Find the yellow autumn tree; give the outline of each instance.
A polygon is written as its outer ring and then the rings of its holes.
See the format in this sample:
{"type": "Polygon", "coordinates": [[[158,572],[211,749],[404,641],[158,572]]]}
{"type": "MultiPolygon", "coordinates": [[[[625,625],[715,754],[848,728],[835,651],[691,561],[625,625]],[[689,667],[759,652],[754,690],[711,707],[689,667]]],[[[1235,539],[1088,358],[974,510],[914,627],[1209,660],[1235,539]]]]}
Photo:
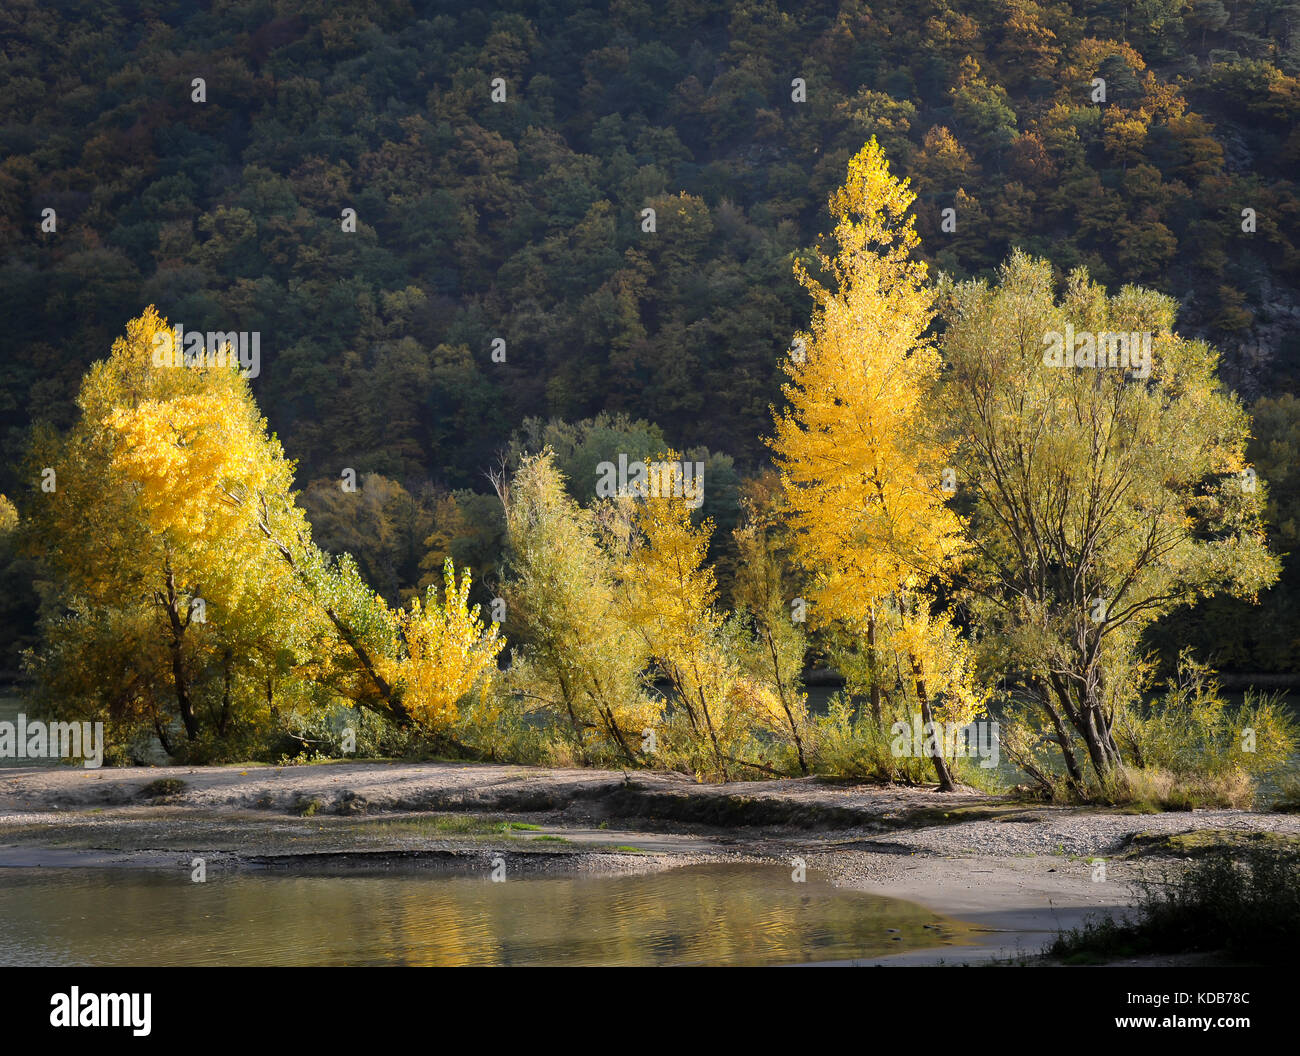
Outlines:
{"type": "Polygon", "coordinates": [[[679,752],[683,762],[697,773],[727,778],[738,768],[772,770],[768,763],[743,757],[755,730],[780,723],[780,702],[765,685],[745,675],[726,639],[724,618],[718,610],[715,570],[706,562],[713,521],[692,524],[690,505],[677,492],[672,474],[679,469],[677,452],[668,451],[652,464],[663,474],[647,495],[610,500],[622,508],[615,533],[626,556],[619,563],[618,578],[623,595],[625,620],[643,642],[646,651],[671,688],[671,716],[664,726],[669,753],[679,752]]]}
{"type": "MultiPolygon", "coordinates": [[[[935,314],[935,295],[926,283],[926,266],[911,255],[920,243],[908,211],[914,199],[907,182],[894,178],[874,138],[850,162],[845,183],[830,199],[833,245],[817,252],[822,279],[797,263],[795,275],[815,300],[809,331],[796,335],[785,368],[790,380],[782,389],[788,405],[777,414],[772,445],[781,475],[795,560],[809,578],[810,615],[815,625],[844,627],[869,656],[869,692],[876,721],[881,722],[882,650],[898,647],[923,722],[968,720],[970,694],[946,694],[939,709],[932,690],[936,652],[954,639],[932,633],[925,587],[953,570],[965,549],[960,519],[945,505],[949,451],[926,421],[927,402],[941,368],[938,353],[925,333],[935,314]]],[[[954,787],[944,759],[933,760],[941,788],[954,787]]]]}
{"type": "Polygon", "coordinates": [[[744,671],[769,688],[776,707],[766,733],[786,747],[792,762],[803,775],[811,772],[806,742],[810,718],[802,680],[809,640],[802,626],[802,600],[794,584],[784,544],[785,532],[779,480],[773,469],[749,481],[741,501],[742,521],[731,533],[736,554],[731,596],[737,609],[729,619],[733,647],[744,671]]]}
{"type": "Polygon", "coordinates": [[[403,704],[421,730],[435,732],[447,729],[458,718],[457,703],[478,684],[485,686],[483,675],[493,669],[496,658],[504,645],[495,622],[488,627],[480,617],[479,608],[468,604],[471,578],[467,569],[458,584],[453,564],[448,556],[443,569],[444,587],[441,601],[435,586],[428,587],[423,603],[418,596],[398,615],[404,648],[396,659],[383,661],[389,681],[397,687],[403,704]]]}
{"type": "Polygon", "coordinates": [[[317,629],[290,589],[285,569],[267,554],[264,539],[239,495],[289,494],[293,468],[267,430],[243,378],[233,367],[180,362],[155,353],[172,337],[165,320],[152,308],[130,322],[108,358],[91,365],[78,394],[79,419],[65,436],[39,432],[29,456],[28,473],[46,485],[31,500],[28,538],[40,546],[53,573],[57,605],[43,625],[43,646],[32,656],[33,671],[50,706],[67,714],[113,718],[116,729],[153,728],[168,751],[176,749],[174,722],[188,745],[262,723],[277,706],[275,686],[285,673],[306,661],[317,629]]]}
{"type": "Polygon", "coordinates": [[[247,747],[290,711],[339,695],[403,725],[437,733],[456,717],[456,703],[494,662],[501,643],[467,606],[468,579],[450,579],[441,601],[434,590],[407,611],[395,612],[364,581],[350,555],[330,556],[317,547],[292,489],[294,468],[261,417],[248,385],[230,356],[176,357],[168,323],[151,307],[130,323],[106,360],[91,365],[78,394],[79,419],[66,435],[40,431],[29,454],[28,473],[44,485],[32,498],[28,538],[46,558],[54,575],[52,602],[30,665],[43,701],[61,715],[112,718],[114,731],[153,730],[167,751],[198,759],[247,747]]]}

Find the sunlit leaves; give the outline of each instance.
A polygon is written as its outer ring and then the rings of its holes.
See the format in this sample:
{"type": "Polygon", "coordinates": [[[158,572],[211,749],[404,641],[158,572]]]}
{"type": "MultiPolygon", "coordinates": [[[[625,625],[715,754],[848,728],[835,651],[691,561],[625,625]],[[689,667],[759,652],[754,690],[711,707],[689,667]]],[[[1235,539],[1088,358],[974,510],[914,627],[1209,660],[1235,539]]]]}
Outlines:
{"type": "Polygon", "coordinates": [[[447,728],[457,718],[457,702],[477,684],[485,672],[494,669],[495,658],[505,644],[497,633],[497,625],[485,626],[476,607],[469,607],[470,576],[466,572],[458,585],[450,557],[444,565],[444,588],[440,600],[436,588],[430,585],[423,601],[417,597],[398,615],[404,652],[394,661],[386,664],[391,680],[399,690],[404,707],[422,729],[434,730],[447,728]]]}
{"type": "Polygon", "coordinates": [[[786,408],[778,415],[773,446],[781,473],[797,559],[813,580],[814,620],[819,609],[830,619],[866,619],[881,600],[900,587],[945,572],[962,550],[959,519],[948,509],[940,484],[948,453],[926,421],[925,402],[939,370],[938,354],[922,335],[933,314],[934,294],[924,285],[925,267],[907,259],[917,240],[907,209],[913,197],[905,182],[894,179],[874,142],[853,159],[846,184],[832,199],[838,253],[823,257],[823,266],[839,283],[831,290],[799,271],[817,302],[803,356],[787,362],[786,408]]]}

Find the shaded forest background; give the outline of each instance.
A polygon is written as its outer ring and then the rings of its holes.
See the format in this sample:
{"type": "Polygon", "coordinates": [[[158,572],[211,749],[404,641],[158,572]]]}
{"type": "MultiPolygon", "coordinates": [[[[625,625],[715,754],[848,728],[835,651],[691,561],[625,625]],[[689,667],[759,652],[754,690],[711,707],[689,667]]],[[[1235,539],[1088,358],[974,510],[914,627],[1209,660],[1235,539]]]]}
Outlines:
{"type": "MultiPolygon", "coordinates": [[[[0,493],[25,494],[18,464],[33,422],[71,425],[77,381],[147,303],[189,329],[261,332],[257,401],[292,458],[319,543],[355,554],[367,579],[392,601],[435,578],[446,554],[474,568],[477,588],[490,597],[503,526],[485,475],[501,458],[551,441],[575,487],[591,492],[598,460],[673,447],[706,462],[706,506],[728,540],[744,482],[764,470],[782,352],[810,309],[790,270],[827,226],[825,204],[851,156],[873,135],[916,191],[923,256],[957,278],[987,275],[1017,246],[1108,284],[1144,283],[1181,300],[1180,333],[1208,338],[1224,351],[1224,377],[1256,414],[1253,460],[1270,489],[1272,545],[1289,554],[1300,535],[1295,466],[1300,456],[1300,321],[1297,168],[1300,164],[1300,3],[1153,0],[1059,3],[995,0],[811,3],[595,3],[243,2],[200,4],[10,1],[0,13],[0,437],[0,493]],[[345,502],[337,482],[345,468],[358,473],[362,502],[345,502]],[[505,78],[507,102],[490,101],[491,78],[505,78]],[[1106,104],[1091,102],[1093,77],[1106,79],[1106,104]],[[640,230],[645,206],[657,210],[657,232],[640,230]],[[57,211],[57,232],[40,231],[43,209],[57,211]],[[956,209],[957,231],[941,231],[942,209],[956,209]],[[207,102],[191,101],[193,78],[205,78],[207,102]],[[807,102],[792,101],[791,79],[805,79],[807,102]],[[357,232],[342,231],[343,209],[357,210],[357,232]],[[492,362],[493,339],[506,340],[506,363],[492,362]],[[1242,232],[1244,208],[1256,210],[1258,230],[1242,232]]],[[[1228,670],[1300,671],[1300,563],[1291,558],[1260,609],[1214,598],[1158,627],[1151,643],[1170,658],[1185,641],[1228,670]]],[[[0,538],[0,669],[14,671],[33,630],[41,570],[0,538]]]]}

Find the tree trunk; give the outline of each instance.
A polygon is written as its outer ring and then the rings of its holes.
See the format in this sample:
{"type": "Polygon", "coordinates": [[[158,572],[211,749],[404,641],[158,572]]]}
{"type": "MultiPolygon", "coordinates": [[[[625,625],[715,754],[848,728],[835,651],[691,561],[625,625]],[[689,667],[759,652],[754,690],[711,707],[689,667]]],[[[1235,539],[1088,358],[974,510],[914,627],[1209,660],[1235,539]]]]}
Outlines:
{"type": "Polygon", "coordinates": [[[231,701],[231,652],[226,650],[223,657],[223,693],[221,709],[218,724],[218,733],[224,737],[227,731],[230,713],[231,701]]]}
{"type": "Polygon", "coordinates": [[[171,745],[160,720],[155,715],[154,722],[154,728],[164,752],[170,757],[173,753],[171,745]]]}
{"type": "Polygon", "coordinates": [[[635,766],[638,762],[634,754],[628,746],[622,733],[619,729],[612,711],[609,707],[601,707],[601,712],[608,730],[629,764],[635,766]]]}
{"type": "Polygon", "coordinates": [[[575,738],[576,737],[581,761],[586,765],[588,761],[582,728],[574,710],[571,691],[567,680],[563,674],[557,672],[557,677],[575,738]]]}
{"type": "Polygon", "coordinates": [[[793,739],[796,746],[798,761],[802,774],[807,775],[809,770],[805,757],[802,741],[791,709],[787,701],[785,683],[781,676],[779,658],[774,639],[769,628],[765,627],[764,631],[773,663],[774,674],[783,709],[791,729],[793,739]]]}
{"type": "Polygon", "coordinates": [[[1122,761],[1109,730],[1109,726],[1099,705],[1094,702],[1084,702],[1082,732],[1093,767],[1098,777],[1104,779],[1110,777],[1122,761]]]}
{"type": "Polygon", "coordinates": [[[626,759],[633,766],[637,765],[637,760],[634,753],[630,749],[617,725],[611,706],[606,703],[603,698],[603,691],[600,686],[597,678],[593,675],[593,681],[596,691],[593,702],[606,725],[610,735],[616,743],[626,759]]]}
{"type": "MultiPolygon", "coordinates": [[[[263,510],[257,521],[257,527],[291,569],[334,626],[340,637],[353,653],[380,694],[382,702],[379,706],[368,700],[357,700],[358,705],[379,713],[386,713],[400,725],[406,726],[412,723],[412,715],[376,668],[369,652],[331,606],[320,601],[310,576],[297,562],[288,544],[274,535],[269,524],[269,517],[263,497],[263,510]]],[[[309,545],[299,537],[299,545],[309,545]]]]}
{"type": "Polygon", "coordinates": [[[868,666],[870,685],[870,702],[873,718],[878,730],[883,731],[883,719],[881,703],[881,694],[877,666],[876,643],[877,631],[874,611],[868,619],[867,630],[868,656],[868,666]]]}
{"type": "Polygon", "coordinates": [[[1076,680],[1081,685],[1080,698],[1076,706],[1070,695],[1069,687],[1063,680],[1053,677],[1055,688],[1067,716],[1084,741],[1094,773],[1101,780],[1107,779],[1122,762],[1122,758],[1110,732],[1108,723],[1097,697],[1097,688],[1086,669],[1076,680]]]}
{"type": "MultiPolygon", "coordinates": [[[[933,717],[921,666],[917,657],[909,656],[918,698],[920,702],[923,728],[938,732],[933,724],[933,717]]],[[[956,787],[943,754],[943,741],[939,738],[939,751],[933,755],[932,760],[939,783],[939,790],[945,792],[955,791],[956,787]]]]}
{"type": "Polygon", "coordinates": [[[697,681],[697,689],[702,712],[713,749],[716,762],[718,766],[724,781],[729,780],[729,774],[724,762],[724,757],[721,751],[704,695],[703,688],[697,681]]]}
{"type": "Polygon", "coordinates": [[[180,615],[173,571],[169,564],[166,568],[166,609],[171,630],[169,649],[171,656],[173,677],[178,706],[188,741],[194,741],[198,735],[198,725],[193,710],[188,679],[184,667],[183,651],[184,635],[189,623],[188,616],[183,620],[180,615]]]}
{"type": "Polygon", "coordinates": [[[1068,730],[1062,721],[1059,711],[1052,705],[1047,687],[1037,678],[1033,678],[1032,684],[1040,700],[1040,704],[1051,720],[1071,783],[1077,788],[1081,787],[1083,778],[1068,730]]]}

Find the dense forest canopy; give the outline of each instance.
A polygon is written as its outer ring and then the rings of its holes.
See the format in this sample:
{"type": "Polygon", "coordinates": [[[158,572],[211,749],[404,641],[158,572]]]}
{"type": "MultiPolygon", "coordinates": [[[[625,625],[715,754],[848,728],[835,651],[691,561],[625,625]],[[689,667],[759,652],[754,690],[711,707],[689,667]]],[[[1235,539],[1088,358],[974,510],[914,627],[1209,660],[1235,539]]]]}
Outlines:
{"type": "MultiPolygon", "coordinates": [[[[12,2],[0,14],[0,297],[6,327],[0,387],[0,493],[31,489],[18,463],[33,422],[69,427],[80,378],[146,304],[188,329],[260,333],[256,400],[285,449],[323,546],[354,550],[369,582],[391,597],[438,579],[446,555],[482,574],[505,535],[485,475],[504,453],[579,422],[572,455],[610,423],[713,465],[707,512],[726,528],[740,478],[762,470],[785,349],[808,320],[808,300],[791,275],[830,222],[825,206],[852,156],[874,135],[913,190],[923,257],[957,280],[988,277],[1015,247],[1048,259],[1061,275],[1082,264],[1105,287],[1141,282],[1179,301],[1178,328],[1223,350],[1222,378],[1257,407],[1257,465],[1269,483],[1274,546],[1286,552],[1297,529],[1288,478],[1300,443],[1294,388],[1300,318],[1296,168],[1300,158],[1300,4],[1281,0],[1033,3],[1028,0],[594,3],[248,2],[12,2]],[[348,469],[368,486],[375,530],[328,521],[337,480],[348,469]]],[[[1289,563],[1256,642],[1202,632],[1239,665],[1296,666],[1289,563]]],[[[1228,600],[1195,615],[1219,628],[1242,623],[1228,600]]],[[[26,620],[16,586],[4,596],[6,634],[26,620]]]]}

